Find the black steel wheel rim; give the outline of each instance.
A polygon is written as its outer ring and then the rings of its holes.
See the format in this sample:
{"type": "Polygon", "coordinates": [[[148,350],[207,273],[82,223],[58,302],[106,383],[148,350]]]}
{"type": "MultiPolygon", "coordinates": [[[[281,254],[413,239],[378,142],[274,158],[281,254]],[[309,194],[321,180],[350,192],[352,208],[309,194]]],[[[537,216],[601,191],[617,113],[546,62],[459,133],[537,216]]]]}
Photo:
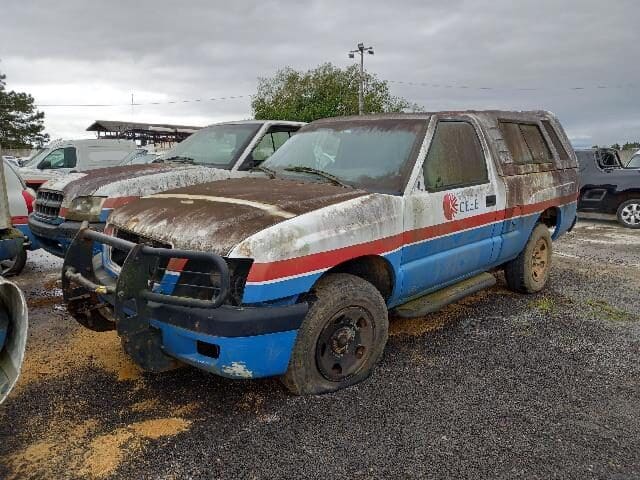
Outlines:
{"type": "Polygon", "coordinates": [[[372,315],[362,307],[356,306],[341,308],[326,324],[319,336],[316,345],[316,360],[317,366],[322,375],[328,380],[338,382],[357,374],[369,358],[374,342],[375,328],[372,315]]]}

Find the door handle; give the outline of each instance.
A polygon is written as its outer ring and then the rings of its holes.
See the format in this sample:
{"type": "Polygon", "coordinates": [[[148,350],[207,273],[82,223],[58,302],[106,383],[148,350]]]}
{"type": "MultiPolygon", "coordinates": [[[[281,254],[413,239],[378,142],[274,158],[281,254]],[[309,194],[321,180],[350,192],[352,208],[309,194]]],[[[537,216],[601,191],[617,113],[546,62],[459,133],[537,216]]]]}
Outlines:
{"type": "Polygon", "coordinates": [[[497,202],[496,199],[496,195],[494,194],[492,195],[487,195],[486,198],[486,206],[488,207],[495,206],[497,202]]]}

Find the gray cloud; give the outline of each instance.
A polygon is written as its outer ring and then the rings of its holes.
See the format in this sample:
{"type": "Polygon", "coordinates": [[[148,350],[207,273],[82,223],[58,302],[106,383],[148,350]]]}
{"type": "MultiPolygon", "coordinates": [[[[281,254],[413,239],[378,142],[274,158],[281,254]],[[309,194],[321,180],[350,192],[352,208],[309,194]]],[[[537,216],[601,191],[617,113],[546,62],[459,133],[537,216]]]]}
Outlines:
{"type": "MultiPolygon", "coordinates": [[[[139,102],[252,94],[255,90],[257,76],[269,75],[286,64],[304,70],[326,61],[345,66],[350,62],[345,53],[360,40],[376,46],[376,55],[367,59],[367,68],[384,79],[472,88],[438,88],[392,83],[392,91],[430,109],[493,108],[523,109],[544,108],[557,112],[576,144],[609,143],[640,138],[640,64],[637,60],[640,5],[635,0],[507,1],[454,0],[443,2],[419,0],[398,2],[342,1],[187,2],[137,1],[98,3],[75,0],[61,2],[4,0],[2,9],[3,27],[0,49],[0,70],[8,74],[9,87],[32,92],[39,103],[128,103],[132,91],[139,102]],[[570,90],[577,85],[585,90],[570,90]],[[517,90],[532,87],[539,90],[517,90]]],[[[202,124],[228,118],[246,118],[251,114],[248,98],[223,101],[154,106],[94,108],[46,108],[46,127],[55,136],[78,136],[94,118],[157,120],[202,124]]]]}

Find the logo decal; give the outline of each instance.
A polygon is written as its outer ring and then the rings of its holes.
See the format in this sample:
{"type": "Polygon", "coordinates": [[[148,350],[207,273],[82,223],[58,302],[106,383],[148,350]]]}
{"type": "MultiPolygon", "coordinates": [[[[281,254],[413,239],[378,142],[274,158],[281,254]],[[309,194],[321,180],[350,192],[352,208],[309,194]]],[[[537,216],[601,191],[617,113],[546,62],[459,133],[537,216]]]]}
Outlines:
{"type": "Polygon", "coordinates": [[[444,215],[447,220],[452,220],[458,213],[458,200],[456,196],[448,192],[443,198],[443,209],[444,215]]]}

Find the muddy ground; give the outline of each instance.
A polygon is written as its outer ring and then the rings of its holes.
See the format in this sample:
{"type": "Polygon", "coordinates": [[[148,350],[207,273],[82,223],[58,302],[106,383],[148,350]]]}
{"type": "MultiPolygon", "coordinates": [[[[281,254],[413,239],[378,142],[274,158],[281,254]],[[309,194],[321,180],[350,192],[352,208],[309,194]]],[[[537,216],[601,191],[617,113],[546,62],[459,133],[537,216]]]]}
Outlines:
{"type": "Polygon", "coordinates": [[[580,221],[574,231],[556,243],[551,283],[545,292],[527,297],[507,291],[502,279],[492,288],[418,321],[393,321],[385,357],[373,376],[365,383],[333,395],[294,398],[275,380],[231,381],[188,368],[161,375],[142,374],[123,354],[115,333],[94,333],[81,328],[65,313],[56,284],[61,262],[45,254],[35,253],[18,282],[29,298],[31,328],[24,372],[15,391],[0,409],[0,478],[414,478],[640,478],[640,233],[620,228],[613,222],[580,221]]]}

